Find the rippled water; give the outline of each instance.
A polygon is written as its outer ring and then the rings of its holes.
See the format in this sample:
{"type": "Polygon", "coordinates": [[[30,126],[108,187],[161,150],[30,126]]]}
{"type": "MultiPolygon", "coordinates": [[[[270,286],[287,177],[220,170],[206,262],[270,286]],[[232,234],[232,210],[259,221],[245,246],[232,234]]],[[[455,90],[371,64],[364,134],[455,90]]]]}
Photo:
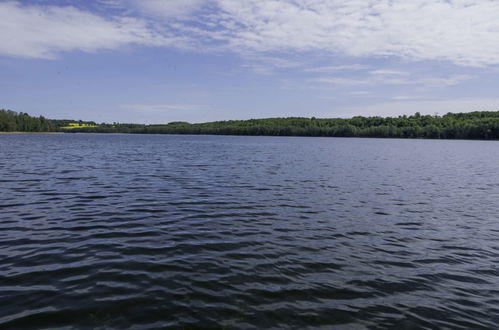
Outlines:
{"type": "Polygon", "coordinates": [[[498,328],[499,317],[499,142],[410,140],[204,136],[76,135],[0,135],[0,328],[197,328],[315,328],[363,329],[368,328],[498,328]]]}

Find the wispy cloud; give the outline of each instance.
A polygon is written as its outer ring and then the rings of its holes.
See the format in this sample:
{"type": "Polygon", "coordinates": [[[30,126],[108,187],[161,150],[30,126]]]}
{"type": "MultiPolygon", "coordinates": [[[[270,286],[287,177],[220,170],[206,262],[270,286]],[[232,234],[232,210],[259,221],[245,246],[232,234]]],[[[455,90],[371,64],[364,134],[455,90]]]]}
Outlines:
{"type": "MultiPolygon", "coordinates": [[[[464,1],[430,0],[409,1],[403,0],[372,0],[356,1],[334,0],[309,0],[305,1],[285,0],[106,0],[106,4],[125,8],[119,17],[103,17],[72,7],[37,5],[22,5],[14,0],[0,3],[0,55],[51,58],[59,52],[76,50],[87,51],[110,49],[133,43],[159,46],[189,48],[198,51],[228,51],[240,54],[297,53],[317,52],[325,54],[359,58],[384,57],[391,56],[415,61],[436,60],[466,66],[487,66],[499,64],[499,45],[497,41],[499,1],[491,0],[470,0],[464,1]]],[[[362,66],[326,67],[314,69],[318,72],[342,70],[362,70],[362,66]]]]}
{"type": "Polygon", "coordinates": [[[249,69],[252,71],[257,74],[264,75],[270,75],[274,73],[274,71],[272,67],[267,65],[257,64],[245,64],[242,66],[249,69]]]}
{"type": "Polygon", "coordinates": [[[300,67],[304,65],[304,63],[300,61],[286,58],[270,56],[258,54],[244,54],[243,57],[246,62],[242,67],[248,68],[255,73],[262,75],[270,75],[274,74],[279,70],[295,68],[300,67]]]}
{"type": "Polygon", "coordinates": [[[373,75],[382,76],[406,76],[410,74],[409,72],[396,70],[380,69],[376,70],[374,70],[370,72],[369,73],[373,75]]]}
{"type": "Polygon", "coordinates": [[[479,66],[499,63],[499,46],[494,46],[499,26],[499,22],[496,18],[499,8],[499,2],[487,0],[454,1],[436,0],[409,1],[403,0],[381,0],[347,1],[341,0],[297,2],[293,0],[218,0],[217,3],[223,14],[223,19],[219,21],[219,27],[225,31],[228,46],[234,49],[249,49],[263,51],[289,50],[298,51],[316,50],[358,57],[381,56],[394,56],[415,60],[446,60],[460,65],[479,66]]]}
{"type": "Polygon", "coordinates": [[[146,13],[165,18],[182,18],[187,19],[190,14],[200,8],[205,4],[210,1],[202,0],[139,0],[130,2],[138,9],[146,13]]]}
{"type": "Polygon", "coordinates": [[[447,87],[456,85],[460,83],[474,78],[474,76],[461,74],[462,75],[452,75],[445,77],[423,77],[413,76],[408,73],[402,72],[398,72],[395,74],[372,74],[357,78],[334,77],[326,76],[318,77],[309,79],[309,82],[335,85],[350,86],[373,85],[419,85],[425,87],[447,87]]]}
{"type": "Polygon", "coordinates": [[[118,107],[123,108],[140,111],[157,112],[185,111],[211,110],[211,107],[207,105],[183,104],[123,104],[118,107]]]}
{"type": "Polygon", "coordinates": [[[370,68],[369,66],[360,64],[353,64],[351,65],[330,66],[325,66],[313,68],[306,69],[305,71],[308,72],[315,72],[324,73],[340,71],[352,71],[365,70],[370,68]]]}
{"type": "MultiPolygon", "coordinates": [[[[297,2],[293,0],[214,0],[209,2],[215,9],[208,16],[192,18],[197,22],[205,22],[204,31],[209,30],[213,38],[223,42],[224,47],[236,52],[253,51],[265,52],[272,51],[316,51],[358,57],[380,57],[393,56],[415,60],[443,60],[466,66],[482,66],[499,63],[499,47],[495,41],[499,27],[499,22],[496,18],[499,11],[499,2],[488,0],[451,1],[439,0],[423,0],[417,1],[395,0],[376,0],[354,1],[335,0],[325,1],[311,0],[303,2],[297,2]]],[[[168,3],[177,3],[181,1],[168,1],[168,3]]]]}
{"type": "Polygon", "coordinates": [[[401,101],[418,100],[425,99],[424,97],[413,95],[396,95],[398,96],[394,96],[390,99],[397,101],[401,101]]]}
{"type": "Polygon", "coordinates": [[[371,96],[373,93],[369,91],[352,91],[348,93],[349,95],[356,96],[360,96],[364,97],[371,96]]]}
{"type": "Polygon", "coordinates": [[[416,79],[414,83],[423,85],[429,87],[447,87],[457,85],[465,81],[470,80],[476,77],[472,75],[461,74],[456,75],[452,75],[447,77],[438,77],[434,78],[432,77],[416,79]]]}
{"type": "Polygon", "coordinates": [[[149,29],[144,21],[135,18],[125,17],[113,19],[106,19],[92,13],[72,7],[44,6],[25,6],[15,2],[0,3],[0,55],[31,58],[38,58],[51,59],[56,57],[59,52],[79,50],[77,51],[92,52],[113,49],[130,44],[137,44],[158,46],[172,44],[176,38],[169,38],[164,35],[160,35],[149,29]]]}
{"type": "Polygon", "coordinates": [[[115,8],[123,8],[123,2],[120,0],[97,0],[98,4],[106,7],[115,8]]]}
{"type": "Polygon", "coordinates": [[[374,83],[374,82],[367,79],[356,79],[352,78],[334,77],[316,77],[318,78],[313,78],[309,79],[309,82],[336,85],[350,86],[367,85],[374,83]]]}

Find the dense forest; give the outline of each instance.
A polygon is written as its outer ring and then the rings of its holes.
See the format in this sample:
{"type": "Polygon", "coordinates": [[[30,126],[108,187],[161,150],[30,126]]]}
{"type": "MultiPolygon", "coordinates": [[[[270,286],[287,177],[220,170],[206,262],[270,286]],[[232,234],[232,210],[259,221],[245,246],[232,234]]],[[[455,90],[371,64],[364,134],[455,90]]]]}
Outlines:
{"type": "Polygon", "coordinates": [[[419,138],[450,139],[499,139],[499,112],[472,112],[470,113],[449,113],[443,116],[433,116],[416,114],[411,116],[387,117],[354,117],[349,119],[287,118],[279,118],[221,121],[197,124],[191,124],[184,122],[174,122],[164,125],[143,125],[131,124],[101,125],[97,128],[73,130],[75,132],[127,133],[152,134],[208,134],[233,135],[302,136],[345,137],[419,138]]]}
{"type": "Polygon", "coordinates": [[[59,120],[47,119],[42,116],[38,117],[34,117],[22,112],[18,113],[14,111],[6,110],[0,110],[0,132],[60,132],[65,130],[61,129],[73,122],[89,124],[96,124],[93,122],[88,122],[69,120],[59,120]]]}
{"type": "Polygon", "coordinates": [[[38,117],[32,117],[27,114],[23,113],[17,113],[13,111],[4,110],[0,110],[0,131],[5,132],[21,131],[24,132],[48,132],[54,130],[54,128],[51,122],[42,116],[38,117]]]}
{"type": "MultiPolygon", "coordinates": [[[[69,130],[63,129],[72,121],[64,120],[48,120],[42,117],[31,117],[26,114],[0,110],[0,131],[16,131],[39,132],[50,131],[100,133],[170,134],[206,134],[231,135],[305,136],[344,137],[418,138],[451,139],[499,139],[499,112],[450,113],[440,116],[421,115],[419,112],[411,116],[385,117],[355,117],[347,119],[338,118],[328,119],[294,117],[290,118],[278,118],[222,121],[194,124],[183,122],[172,122],[168,124],[160,125],[125,124],[101,124],[96,127],[78,128],[69,130]]],[[[92,122],[83,122],[79,123],[96,124],[92,122]]]]}

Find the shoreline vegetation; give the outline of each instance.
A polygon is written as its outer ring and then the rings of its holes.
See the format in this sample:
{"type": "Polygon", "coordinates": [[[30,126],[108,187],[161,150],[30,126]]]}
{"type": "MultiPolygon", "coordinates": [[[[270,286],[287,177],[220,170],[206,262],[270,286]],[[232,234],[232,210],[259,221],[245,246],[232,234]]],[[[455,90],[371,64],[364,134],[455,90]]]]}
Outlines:
{"type": "Polygon", "coordinates": [[[16,131],[8,132],[4,131],[0,131],[0,135],[8,135],[25,134],[64,134],[64,132],[30,132],[16,131]]]}
{"type": "Polygon", "coordinates": [[[8,110],[0,110],[0,134],[31,133],[119,133],[142,134],[195,134],[218,135],[250,135],[283,136],[348,137],[403,138],[460,139],[499,140],[499,111],[481,111],[465,113],[448,113],[442,116],[433,116],[416,113],[410,116],[386,117],[364,117],[358,116],[347,119],[341,118],[308,118],[296,117],[221,121],[193,124],[185,122],[173,122],[166,124],[156,124],[152,125],[116,123],[111,124],[69,120],[57,120],[47,119],[42,116],[38,117],[33,117],[25,113],[19,113],[8,110]]]}

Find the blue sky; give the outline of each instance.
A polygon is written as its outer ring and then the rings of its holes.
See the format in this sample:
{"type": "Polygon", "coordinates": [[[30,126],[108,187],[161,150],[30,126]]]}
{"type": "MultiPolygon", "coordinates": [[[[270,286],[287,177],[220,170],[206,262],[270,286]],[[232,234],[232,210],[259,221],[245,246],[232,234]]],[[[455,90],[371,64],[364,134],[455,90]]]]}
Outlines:
{"type": "Polygon", "coordinates": [[[194,122],[218,120],[297,116],[315,117],[390,116],[420,112],[426,114],[483,110],[499,110],[499,1],[490,0],[231,0],[26,0],[0,2],[0,107],[48,117],[114,122],[161,123],[180,120],[194,122]]]}

